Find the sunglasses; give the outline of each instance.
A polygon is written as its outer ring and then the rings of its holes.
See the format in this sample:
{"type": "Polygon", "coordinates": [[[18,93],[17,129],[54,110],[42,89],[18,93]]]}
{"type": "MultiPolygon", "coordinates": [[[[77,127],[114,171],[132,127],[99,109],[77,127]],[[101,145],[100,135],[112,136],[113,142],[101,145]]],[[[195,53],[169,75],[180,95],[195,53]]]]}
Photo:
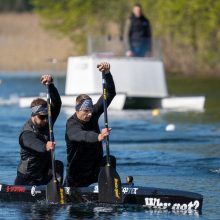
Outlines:
{"type": "Polygon", "coordinates": [[[40,120],[44,120],[48,118],[48,116],[46,115],[38,115],[38,117],[40,120]]]}

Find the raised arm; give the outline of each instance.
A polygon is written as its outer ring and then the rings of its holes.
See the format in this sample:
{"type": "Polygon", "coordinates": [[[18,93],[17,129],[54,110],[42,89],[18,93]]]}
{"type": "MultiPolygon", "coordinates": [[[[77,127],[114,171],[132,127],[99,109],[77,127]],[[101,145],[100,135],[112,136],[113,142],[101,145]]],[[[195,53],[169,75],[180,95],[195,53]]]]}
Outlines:
{"type": "MultiPolygon", "coordinates": [[[[105,74],[106,81],[107,95],[107,105],[108,107],[111,103],[116,94],[115,86],[113,78],[110,72],[110,64],[106,62],[100,63],[102,64],[97,65],[97,69],[98,68],[100,72],[104,72],[105,74]]],[[[103,101],[103,95],[102,95],[94,106],[94,114],[100,115],[104,112],[103,101]]]]}
{"type": "Polygon", "coordinates": [[[53,79],[51,75],[43,75],[41,78],[41,83],[45,85],[49,85],[51,100],[52,122],[54,124],[60,112],[62,101],[61,103],[61,99],[59,93],[57,89],[53,83],[53,79]]]}

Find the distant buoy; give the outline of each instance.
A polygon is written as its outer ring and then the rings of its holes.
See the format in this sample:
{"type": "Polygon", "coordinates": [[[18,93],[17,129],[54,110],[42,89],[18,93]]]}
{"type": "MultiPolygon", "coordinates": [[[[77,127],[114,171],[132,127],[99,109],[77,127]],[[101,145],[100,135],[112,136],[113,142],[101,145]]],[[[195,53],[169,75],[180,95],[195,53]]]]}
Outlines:
{"type": "Polygon", "coordinates": [[[160,115],[160,110],[158,109],[153,109],[152,112],[152,116],[156,116],[160,115]]]}
{"type": "Polygon", "coordinates": [[[167,131],[174,131],[175,129],[175,125],[173,124],[168,124],[165,129],[167,131]]]}

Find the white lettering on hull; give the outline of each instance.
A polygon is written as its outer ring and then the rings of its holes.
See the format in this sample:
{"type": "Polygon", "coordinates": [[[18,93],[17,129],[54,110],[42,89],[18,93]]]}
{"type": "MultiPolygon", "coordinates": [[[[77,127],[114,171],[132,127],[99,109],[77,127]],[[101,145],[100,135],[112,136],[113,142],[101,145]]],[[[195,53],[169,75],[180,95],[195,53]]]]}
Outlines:
{"type": "MultiPolygon", "coordinates": [[[[127,187],[122,187],[122,193],[125,194],[137,194],[137,192],[138,188],[132,187],[133,188],[127,187]]],[[[93,191],[94,193],[98,193],[99,192],[98,187],[98,185],[95,185],[93,191]]]]}
{"type": "Polygon", "coordinates": [[[37,194],[41,193],[41,191],[40,190],[36,190],[36,186],[32,186],[31,191],[31,195],[34,196],[37,194]]]}
{"type": "Polygon", "coordinates": [[[138,188],[132,188],[126,187],[122,187],[122,192],[125,194],[137,194],[137,192],[138,188]]]}
{"type": "Polygon", "coordinates": [[[198,200],[195,200],[193,203],[192,201],[187,204],[186,203],[182,204],[178,203],[170,204],[172,203],[160,202],[162,201],[158,198],[145,198],[145,206],[149,207],[149,208],[166,209],[179,210],[183,211],[188,210],[196,210],[198,209],[200,204],[198,200]]]}

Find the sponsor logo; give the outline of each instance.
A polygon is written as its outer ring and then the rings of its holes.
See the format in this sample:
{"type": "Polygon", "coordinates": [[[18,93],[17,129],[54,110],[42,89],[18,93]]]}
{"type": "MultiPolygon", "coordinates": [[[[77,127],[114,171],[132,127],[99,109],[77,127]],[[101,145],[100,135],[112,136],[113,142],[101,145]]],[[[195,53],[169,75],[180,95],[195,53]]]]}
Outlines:
{"type": "Polygon", "coordinates": [[[183,211],[188,210],[197,210],[200,204],[198,200],[195,200],[193,203],[192,201],[186,204],[187,203],[179,204],[181,203],[177,203],[171,204],[172,203],[161,202],[161,200],[157,198],[145,198],[145,206],[152,208],[163,209],[165,210],[166,209],[179,210],[183,211]]]}
{"type": "Polygon", "coordinates": [[[64,189],[62,188],[60,188],[60,203],[63,204],[64,204],[64,189]]]}
{"type": "Polygon", "coordinates": [[[26,191],[25,187],[17,186],[7,186],[6,188],[6,192],[16,192],[20,193],[21,192],[25,192],[26,191]]]}
{"type": "Polygon", "coordinates": [[[64,190],[65,190],[65,194],[68,194],[69,196],[70,192],[70,187],[65,187],[64,190]]]}
{"type": "MultiPolygon", "coordinates": [[[[139,188],[132,187],[134,188],[126,187],[122,187],[122,192],[125,194],[137,194],[137,191],[139,188]]],[[[117,198],[121,198],[120,197],[118,189],[118,179],[115,179],[115,193],[117,194],[115,194],[117,198]]],[[[99,192],[98,185],[95,185],[93,191],[94,193],[98,193],[99,192]]]]}
{"type": "Polygon", "coordinates": [[[116,178],[114,178],[114,189],[116,198],[120,199],[118,186],[119,182],[118,184],[119,180],[116,178]]]}
{"type": "Polygon", "coordinates": [[[37,194],[41,193],[41,191],[37,191],[36,188],[36,186],[32,186],[31,191],[31,195],[34,196],[37,194]]]}
{"type": "Polygon", "coordinates": [[[94,193],[98,193],[99,192],[98,185],[97,185],[95,186],[94,187],[93,193],[94,191],[94,193]]]}
{"type": "Polygon", "coordinates": [[[125,194],[137,194],[137,192],[138,188],[133,187],[135,188],[123,187],[122,188],[122,192],[125,194]]]}
{"type": "MultiPolygon", "coordinates": [[[[105,101],[107,98],[107,92],[105,88],[104,90],[104,94],[103,94],[105,101]]],[[[105,83],[105,80],[103,80],[103,83],[105,83]]]]}

